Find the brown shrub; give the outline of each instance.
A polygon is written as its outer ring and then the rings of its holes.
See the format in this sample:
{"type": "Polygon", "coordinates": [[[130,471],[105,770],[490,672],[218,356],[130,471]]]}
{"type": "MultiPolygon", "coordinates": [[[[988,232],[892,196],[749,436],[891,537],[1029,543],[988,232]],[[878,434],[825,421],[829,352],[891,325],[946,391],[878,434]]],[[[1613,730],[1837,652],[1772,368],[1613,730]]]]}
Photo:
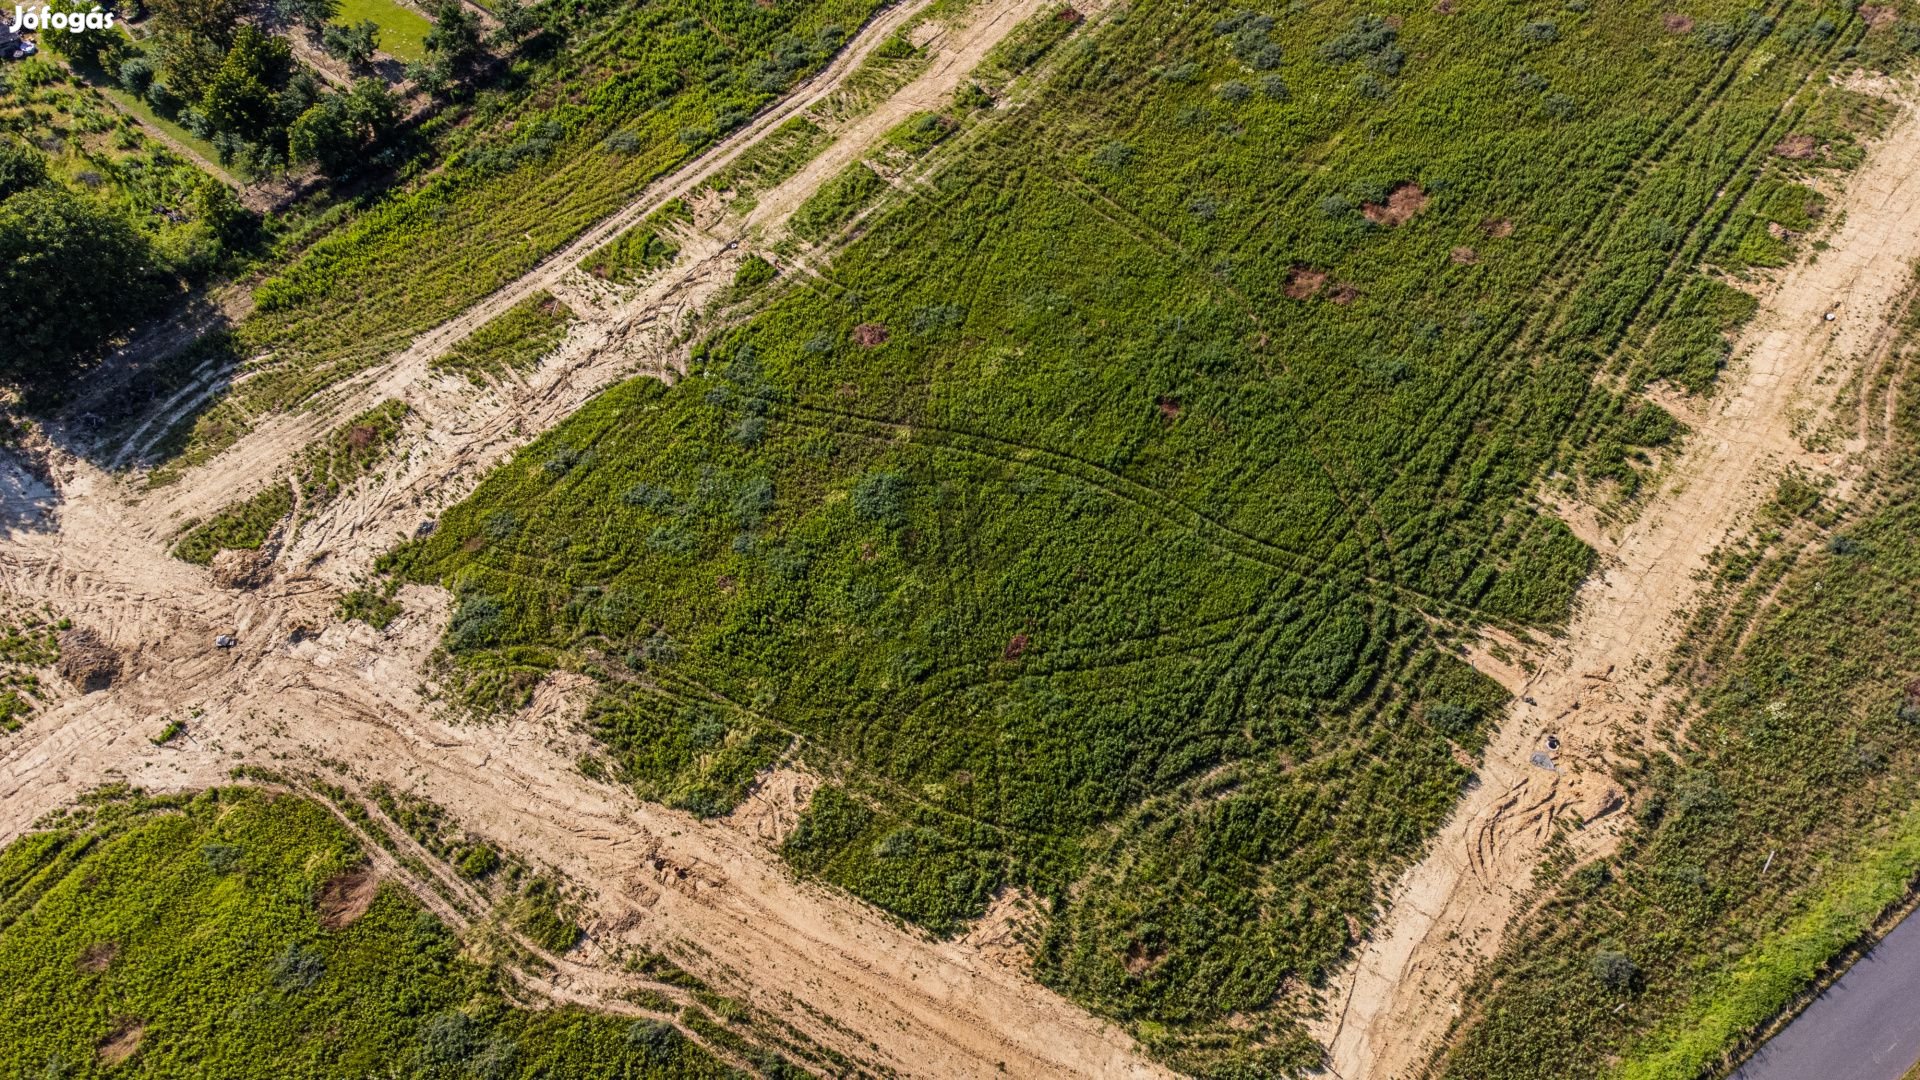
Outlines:
{"type": "Polygon", "coordinates": [[[1690,32],[1694,29],[1695,23],[1691,17],[1676,13],[1669,13],[1663,16],[1663,25],[1668,32],[1676,34],[1684,34],[1690,32]]]}
{"type": "Polygon", "coordinates": [[[1512,235],[1515,229],[1513,222],[1503,218],[1489,218],[1482,221],[1479,226],[1482,232],[1491,238],[1504,238],[1512,235]]]}
{"type": "Polygon", "coordinates": [[[1010,660],[1019,658],[1027,649],[1030,639],[1027,633],[1019,633],[1012,637],[1003,651],[1003,658],[1010,660]]]}
{"type": "Polygon", "coordinates": [[[1461,245],[1451,249],[1449,257],[1454,264],[1461,265],[1472,265],[1478,262],[1478,255],[1473,247],[1461,245]]]}
{"type": "Polygon", "coordinates": [[[863,323],[855,327],[853,331],[853,339],[857,345],[871,348],[885,343],[889,338],[889,330],[885,324],[877,323],[863,323]]]}
{"type": "Polygon", "coordinates": [[[1334,303],[1344,306],[1349,305],[1359,298],[1360,292],[1356,286],[1344,282],[1334,287],[1327,297],[1334,303]]]}

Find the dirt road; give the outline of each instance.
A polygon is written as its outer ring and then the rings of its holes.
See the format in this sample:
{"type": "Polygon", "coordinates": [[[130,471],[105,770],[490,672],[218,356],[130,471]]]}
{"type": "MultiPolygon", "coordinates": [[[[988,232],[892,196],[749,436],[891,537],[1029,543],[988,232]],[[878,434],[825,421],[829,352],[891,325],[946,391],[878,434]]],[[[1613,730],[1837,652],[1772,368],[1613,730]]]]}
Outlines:
{"type": "Polygon", "coordinates": [[[1583,587],[1566,637],[1550,646],[1531,677],[1515,668],[1501,672],[1517,699],[1486,751],[1477,787],[1466,795],[1423,859],[1394,887],[1385,919],[1329,993],[1329,1014],[1314,1032],[1329,1048],[1335,1074],[1347,1080],[1417,1075],[1461,1008],[1460,992],[1478,965],[1495,952],[1557,826],[1591,822],[1572,836],[1576,850],[1588,858],[1614,845],[1626,819],[1607,774],[1608,749],[1620,736],[1642,731],[1667,708],[1666,661],[1712,551],[1745,527],[1789,464],[1835,476],[1845,468],[1844,453],[1810,453],[1802,439],[1820,426],[1846,376],[1886,347],[1894,303],[1909,285],[1920,250],[1920,117],[1908,107],[1835,202],[1829,249],[1786,273],[1766,295],[1712,401],[1695,404],[1698,423],[1678,461],[1637,518],[1613,535],[1586,521],[1599,543],[1604,569],[1583,587]]]}
{"type": "MultiPolygon", "coordinates": [[[[527,377],[482,391],[429,370],[431,359],[487,319],[541,288],[578,286],[576,261],[669,198],[693,189],[784,118],[821,96],[918,8],[913,3],[880,16],[825,75],[691,170],[666,180],[531,274],[297,416],[275,418],[171,487],[148,493],[82,459],[49,450],[47,476],[0,461],[0,599],[15,606],[44,605],[102,634],[124,659],[112,690],[62,699],[0,746],[0,843],[87,788],[117,777],[159,791],[223,782],[238,763],[327,770],[352,787],[382,782],[430,796],[465,827],[505,848],[552,864],[593,895],[589,944],[576,954],[590,961],[620,942],[678,951],[689,969],[850,1058],[913,1076],[1163,1076],[1120,1030],[1087,1014],[973,945],[935,941],[843,895],[796,879],[757,831],[743,823],[702,822],[586,780],[572,763],[587,741],[574,727],[565,693],[543,692],[528,714],[492,725],[453,725],[423,691],[422,665],[445,624],[445,598],[435,590],[403,590],[407,612],[384,634],[336,620],[339,591],[433,508],[464,496],[487,468],[620,377],[677,368],[689,325],[731,279],[748,222],[729,221],[687,238],[676,264],[643,286],[592,304],[557,355],[527,377]],[[253,592],[217,589],[204,570],[167,557],[167,546],[185,516],[202,516],[279,478],[309,441],[367,406],[397,396],[413,406],[399,458],[297,532],[278,555],[274,580],[253,592]],[[159,748],[148,742],[169,717],[186,721],[187,735],[159,748]],[[233,650],[210,648],[222,632],[239,637],[233,650]]],[[[976,60],[1038,0],[987,0],[938,41],[933,65],[904,98],[837,133],[831,153],[857,153],[930,96],[949,93],[976,60]]],[[[790,211],[819,178],[804,172],[770,194],[790,211]]],[[[758,209],[751,225],[778,228],[784,212],[758,209]]]]}

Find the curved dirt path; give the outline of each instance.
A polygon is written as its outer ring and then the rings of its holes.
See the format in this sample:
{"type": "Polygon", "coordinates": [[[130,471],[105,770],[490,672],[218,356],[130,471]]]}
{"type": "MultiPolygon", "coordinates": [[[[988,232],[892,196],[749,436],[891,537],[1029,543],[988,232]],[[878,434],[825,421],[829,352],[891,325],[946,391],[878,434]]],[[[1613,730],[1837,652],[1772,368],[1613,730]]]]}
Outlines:
{"type": "MultiPolygon", "coordinates": [[[[912,1076],[1164,1076],[1120,1029],[1092,1017],[975,946],[934,940],[842,894],[798,879],[745,823],[702,822],[583,778],[573,761],[590,746],[556,693],[542,693],[527,714],[492,725],[454,725],[420,674],[445,624],[445,597],[436,590],[404,589],[407,612],[384,634],[335,618],[338,593],[433,508],[464,496],[490,466],[620,377],[677,370],[691,326],[731,281],[748,222],[727,222],[687,235],[676,263],[638,289],[598,294],[559,352],[531,373],[484,390],[430,371],[430,360],[487,319],[540,288],[582,289],[576,261],[669,198],[693,189],[787,116],[825,95],[871,49],[920,8],[924,0],[884,13],[812,88],[757,120],[753,132],[650,191],[521,280],[298,415],[274,418],[174,486],[145,494],[84,460],[50,450],[45,478],[0,458],[0,602],[44,606],[102,634],[124,659],[112,690],[57,701],[0,745],[0,844],[85,790],[113,778],[164,791],[225,782],[236,764],[317,770],[359,790],[377,781],[430,796],[466,829],[558,868],[591,895],[590,941],[557,972],[554,998],[604,1000],[627,983],[610,954],[623,944],[666,950],[702,977],[855,1061],[912,1076]],[[294,532],[267,587],[241,593],[214,588],[205,570],[169,558],[167,548],[184,517],[201,516],[280,478],[308,443],[358,411],[395,396],[413,408],[397,459],[294,532]],[[170,717],[186,721],[187,735],[159,748],[147,741],[170,717]],[[231,651],[209,647],[222,632],[241,640],[231,651]]],[[[986,0],[939,43],[937,56],[979,56],[1041,0],[986,0]]],[[[942,88],[921,78],[909,98],[877,107],[894,120],[854,124],[835,136],[856,154],[942,88]]],[[[804,172],[774,190],[780,205],[796,206],[819,177],[804,172]]],[[[935,61],[947,94],[973,66],[935,61]]],[[[751,224],[778,226],[785,214],[763,210],[751,224]]]]}
{"type": "Polygon", "coordinates": [[[1536,657],[1536,673],[1483,662],[1483,669],[1506,683],[1517,699],[1486,750],[1477,779],[1428,851],[1392,890],[1386,917],[1327,993],[1327,1013],[1314,1032],[1329,1049],[1333,1073],[1344,1080],[1420,1075],[1463,1007],[1459,996],[1477,967],[1499,949],[1508,921],[1520,911],[1544,853],[1560,826],[1582,826],[1569,837],[1582,860],[1611,849],[1628,822],[1607,773],[1611,745],[1644,734],[1670,707],[1666,662],[1713,551],[1748,525],[1788,464],[1838,477],[1848,464],[1845,452],[1811,453],[1801,439],[1819,428],[1849,374],[1887,348],[1897,301],[1909,286],[1920,249],[1920,116],[1903,102],[1902,114],[1831,208],[1845,219],[1827,238],[1831,247],[1786,273],[1764,297],[1713,400],[1697,405],[1698,419],[1681,455],[1637,518],[1613,535],[1597,534],[1604,568],[1583,586],[1567,634],[1536,657]]]}

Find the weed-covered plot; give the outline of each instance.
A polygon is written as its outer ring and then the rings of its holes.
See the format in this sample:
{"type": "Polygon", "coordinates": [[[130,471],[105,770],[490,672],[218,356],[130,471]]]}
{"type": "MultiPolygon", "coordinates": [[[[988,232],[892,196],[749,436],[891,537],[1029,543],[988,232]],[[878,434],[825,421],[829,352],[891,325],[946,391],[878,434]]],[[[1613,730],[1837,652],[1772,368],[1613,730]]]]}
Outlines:
{"type": "MultiPolygon", "coordinates": [[[[548,292],[535,293],[482,326],[431,363],[435,369],[461,373],[476,382],[534,368],[558,347],[574,319],[574,312],[548,292]]],[[[641,251],[629,254],[629,234],[612,245],[616,258],[647,257],[649,239],[635,239],[641,251]]]]}
{"type": "Polygon", "coordinates": [[[1559,624],[1595,556],[1531,497],[1551,475],[1597,499],[1623,497],[1680,425],[1633,392],[1654,378],[1709,387],[1745,306],[1735,286],[1698,268],[1747,274],[1740,237],[1770,220],[1789,234],[1816,203],[1789,190],[1809,164],[1775,150],[1803,133],[1842,155],[1856,135],[1814,77],[1861,32],[1846,11],[1702,9],[1688,33],[1670,31],[1658,7],[1409,6],[1388,18],[1331,8],[1242,13],[1145,2],[1116,24],[1050,46],[1059,68],[1033,102],[994,121],[910,197],[881,192],[864,235],[742,327],[707,342],[685,381],[622,385],[528,448],[388,567],[453,589],[452,674],[480,706],[514,706],[544,669],[577,666],[605,683],[593,720],[624,777],[645,795],[709,816],[738,802],[756,770],[790,753],[829,778],[784,849],[794,865],[939,932],[954,932],[1007,885],[1035,891],[1051,912],[1035,957],[1039,977],[1133,1030],[1184,1069],[1275,1073],[1319,1057],[1295,1023],[1303,1000],[1369,927],[1381,887],[1449,812],[1503,692],[1455,657],[1457,631],[1478,622],[1536,634],[1559,624]]]}
{"type": "Polygon", "coordinates": [[[507,1003],[490,971],[465,953],[459,939],[403,889],[373,876],[356,844],[327,811],[305,799],[242,788],[155,799],[112,791],[0,850],[0,986],[10,1006],[0,1013],[0,1071],[8,1075],[260,1075],[262,1069],[313,1077],[420,1076],[719,1077],[726,1069],[666,1023],[562,1009],[527,1011],[507,1003]]]}

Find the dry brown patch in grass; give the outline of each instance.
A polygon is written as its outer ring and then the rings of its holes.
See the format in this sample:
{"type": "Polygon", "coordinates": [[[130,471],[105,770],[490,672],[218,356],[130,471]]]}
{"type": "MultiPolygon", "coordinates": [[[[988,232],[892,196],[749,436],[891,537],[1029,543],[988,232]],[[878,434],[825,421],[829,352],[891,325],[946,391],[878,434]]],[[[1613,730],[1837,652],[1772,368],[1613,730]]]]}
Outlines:
{"type": "Polygon", "coordinates": [[[1360,292],[1356,286],[1347,283],[1343,283],[1334,287],[1328,295],[1328,299],[1335,303],[1343,306],[1350,305],[1359,297],[1360,292]]]}
{"type": "Polygon", "coordinates": [[[1430,201],[1429,197],[1418,185],[1408,182],[1399,184],[1392,189],[1384,203],[1368,203],[1363,205],[1363,215],[1374,224],[1397,228],[1424,210],[1430,201]]]}
{"type": "Polygon", "coordinates": [[[1438,0],[1434,8],[1435,13],[1442,15],[1451,15],[1456,14],[1456,8],[1452,0],[1438,0]]]}
{"type": "Polygon", "coordinates": [[[109,1066],[119,1065],[130,1059],[139,1049],[144,1033],[144,1025],[136,1020],[121,1020],[109,1035],[98,1044],[97,1052],[100,1063],[109,1066]]]}
{"type": "Polygon", "coordinates": [[[1857,13],[1869,29],[1878,29],[1892,24],[1898,17],[1898,9],[1890,5],[1869,5],[1858,6],[1857,13]]]}
{"type": "Polygon", "coordinates": [[[1489,218],[1482,221],[1479,226],[1482,232],[1493,238],[1504,238],[1513,235],[1515,227],[1511,220],[1502,218],[1489,218]]]}
{"type": "Polygon", "coordinates": [[[368,866],[335,874],[322,885],[318,900],[320,923],[324,929],[338,930],[350,925],[368,910],[377,893],[379,878],[368,866]]]}
{"type": "Polygon", "coordinates": [[[1695,24],[1694,20],[1689,16],[1676,13],[1669,13],[1663,16],[1663,25],[1668,32],[1676,34],[1683,34],[1693,31],[1695,24]]]}
{"type": "Polygon", "coordinates": [[[1452,248],[1449,257],[1454,264],[1461,265],[1472,265],[1478,262],[1478,255],[1474,248],[1465,245],[1452,248]]]}
{"type": "Polygon", "coordinates": [[[871,348],[885,343],[889,338],[889,331],[886,325],[878,323],[864,323],[855,327],[853,331],[853,339],[857,345],[871,348]]]}
{"type": "Polygon", "coordinates": [[[1060,22],[1070,25],[1076,25],[1084,20],[1084,14],[1071,7],[1063,7],[1056,16],[1060,22]]]}
{"type": "Polygon", "coordinates": [[[118,945],[111,942],[100,942],[89,946],[82,952],[77,962],[78,969],[83,972],[96,973],[106,971],[117,957],[118,945]]]}
{"type": "Polygon", "coordinates": [[[1296,265],[1289,272],[1286,280],[1285,295],[1290,298],[1298,300],[1311,298],[1318,293],[1326,281],[1328,276],[1326,272],[1296,265]]]}
{"type": "Polygon", "coordinates": [[[1158,945],[1150,945],[1140,939],[1134,939],[1127,947],[1124,958],[1124,966],[1129,974],[1137,977],[1143,975],[1161,960],[1165,954],[1164,948],[1158,945]]]}
{"type": "Polygon", "coordinates": [[[1168,420],[1176,419],[1182,411],[1182,405],[1178,400],[1165,397],[1156,399],[1156,406],[1162,418],[1168,420]]]}
{"type": "Polygon", "coordinates": [[[1030,636],[1025,633],[1018,633],[1011,638],[1003,651],[1003,658],[1009,660],[1017,659],[1024,654],[1030,644],[1030,636]]]}
{"type": "Polygon", "coordinates": [[[1778,156],[1793,160],[1807,160],[1815,156],[1819,145],[1812,134],[1792,134],[1773,147],[1773,153],[1778,156]]]}

